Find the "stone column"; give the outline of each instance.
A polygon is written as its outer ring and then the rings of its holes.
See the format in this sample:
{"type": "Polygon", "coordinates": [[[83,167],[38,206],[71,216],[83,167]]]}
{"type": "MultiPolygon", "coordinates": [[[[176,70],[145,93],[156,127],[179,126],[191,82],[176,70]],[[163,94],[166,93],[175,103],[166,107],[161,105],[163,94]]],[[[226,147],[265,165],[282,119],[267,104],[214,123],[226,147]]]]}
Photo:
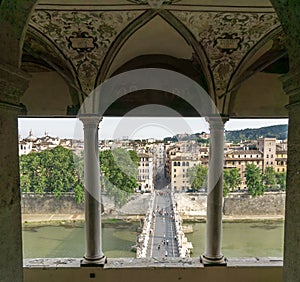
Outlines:
{"type": "Polygon", "coordinates": [[[81,263],[82,266],[103,266],[106,262],[106,258],[103,253],[102,248],[101,212],[101,201],[100,192],[101,194],[100,179],[99,154],[98,143],[98,126],[101,119],[98,115],[84,115],[79,118],[83,122],[84,130],[84,173],[85,195],[85,237],[86,235],[85,253],[84,258],[81,263]]]}
{"type": "Polygon", "coordinates": [[[289,98],[288,112],[289,116],[288,141],[288,154],[287,177],[286,200],[285,220],[284,243],[284,280],[282,281],[289,282],[298,281],[300,276],[300,257],[299,253],[300,247],[300,173],[300,97],[300,72],[293,75],[290,74],[283,77],[282,80],[284,89],[289,98]]]}
{"type": "Polygon", "coordinates": [[[209,118],[210,130],[210,154],[208,178],[207,208],[206,231],[206,239],[205,252],[200,261],[205,265],[225,265],[226,261],[221,251],[222,227],[222,215],[223,193],[223,177],[224,155],[224,119],[215,117],[217,118],[209,118]]]}
{"type": "Polygon", "coordinates": [[[0,137],[1,141],[0,152],[0,219],[0,254],[1,252],[0,261],[1,270],[0,273],[0,281],[7,282],[13,281],[22,282],[22,239],[21,216],[20,193],[19,170],[18,141],[18,114],[21,109],[19,101],[28,86],[28,77],[18,70],[7,66],[0,65],[0,137]]]}

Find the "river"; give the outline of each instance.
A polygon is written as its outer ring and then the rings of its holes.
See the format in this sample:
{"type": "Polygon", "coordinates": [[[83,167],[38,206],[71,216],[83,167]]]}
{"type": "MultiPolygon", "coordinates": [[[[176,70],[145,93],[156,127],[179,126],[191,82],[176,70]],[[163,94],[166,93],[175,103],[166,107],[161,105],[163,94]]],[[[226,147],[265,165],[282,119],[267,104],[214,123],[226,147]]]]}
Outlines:
{"type": "MultiPolygon", "coordinates": [[[[275,257],[281,257],[283,254],[283,223],[275,222],[269,223],[223,223],[223,252],[226,257],[266,257],[270,256],[275,257]]],[[[80,226],[49,226],[29,227],[27,226],[23,228],[23,248],[24,258],[61,257],[82,257],[84,253],[84,227],[80,226]]],[[[136,230],[139,224],[138,222],[131,223],[123,222],[103,223],[103,251],[107,257],[134,257],[136,254],[130,251],[131,246],[135,244],[135,239],[137,235],[136,230]]],[[[205,235],[205,223],[193,223],[193,233],[187,235],[188,239],[193,243],[194,248],[192,256],[198,256],[204,253],[205,235]]]]}

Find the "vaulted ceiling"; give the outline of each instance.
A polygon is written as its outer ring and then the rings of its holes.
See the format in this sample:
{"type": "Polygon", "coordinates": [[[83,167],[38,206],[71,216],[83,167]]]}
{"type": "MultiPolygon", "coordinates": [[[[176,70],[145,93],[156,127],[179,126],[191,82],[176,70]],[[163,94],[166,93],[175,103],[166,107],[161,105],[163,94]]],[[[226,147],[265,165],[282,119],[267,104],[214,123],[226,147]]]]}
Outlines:
{"type": "MultiPolygon", "coordinates": [[[[200,84],[208,93],[216,105],[220,113],[232,117],[285,117],[287,113],[284,106],[287,102],[287,98],[282,91],[279,76],[287,72],[289,68],[284,36],[277,16],[269,1],[229,1],[207,1],[177,0],[158,1],[163,5],[158,9],[153,6],[157,1],[135,0],[110,0],[76,1],[40,0],[29,23],[23,50],[22,68],[33,75],[30,87],[23,97],[23,102],[27,108],[29,115],[58,115],[75,114],[78,108],[93,89],[114,75],[137,68],[159,68],[172,70],[188,77],[200,84]]],[[[160,102],[159,94],[154,91],[141,91],[119,101],[107,111],[105,115],[121,115],[125,112],[117,110],[134,99],[137,104],[149,103],[149,96],[158,97],[152,101],[171,107],[174,99],[169,95],[164,95],[160,102]]],[[[178,102],[178,111],[187,116],[198,115],[183,103],[178,102]]]]}

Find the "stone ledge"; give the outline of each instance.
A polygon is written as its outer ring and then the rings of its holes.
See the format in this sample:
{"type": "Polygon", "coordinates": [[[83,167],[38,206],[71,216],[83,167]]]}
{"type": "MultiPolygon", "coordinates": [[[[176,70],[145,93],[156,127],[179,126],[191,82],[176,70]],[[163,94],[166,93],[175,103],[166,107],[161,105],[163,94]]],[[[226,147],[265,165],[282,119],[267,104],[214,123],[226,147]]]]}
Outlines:
{"type": "MultiPolygon", "coordinates": [[[[107,269],[130,268],[134,269],[139,268],[204,268],[204,265],[200,263],[199,258],[161,258],[157,259],[151,258],[138,259],[134,258],[110,258],[108,262],[103,269],[107,269]]],[[[80,258],[33,258],[29,259],[23,259],[23,267],[27,269],[36,268],[44,269],[49,268],[80,268],[80,258]]],[[[283,259],[280,257],[265,257],[261,258],[255,257],[251,257],[247,258],[229,258],[227,262],[227,268],[248,267],[283,267],[283,259]]]]}

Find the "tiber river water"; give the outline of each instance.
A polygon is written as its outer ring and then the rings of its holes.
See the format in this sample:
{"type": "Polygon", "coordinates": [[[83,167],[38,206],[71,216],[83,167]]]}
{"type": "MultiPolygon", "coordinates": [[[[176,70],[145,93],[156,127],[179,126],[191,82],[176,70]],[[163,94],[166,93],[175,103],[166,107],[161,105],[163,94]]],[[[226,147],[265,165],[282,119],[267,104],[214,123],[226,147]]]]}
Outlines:
{"type": "MultiPolygon", "coordinates": [[[[258,223],[223,223],[223,244],[222,251],[226,257],[281,257],[283,254],[283,223],[278,222],[258,223]]],[[[83,226],[76,227],[60,226],[43,226],[39,227],[24,227],[23,232],[23,246],[24,258],[61,257],[82,257],[84,253],[84,230],[83,226]]],[[[131,223],[113,222],[113,223],[103,223],[103,244],[104,252],[107,257],[134,257],[136,254],[130,251],[131,246],[135,244],[136,232],[139,223],[131,223]]],[[[199,256],[204,253],[205,235],[205,223],[192,223],[194,232],[187,235],[189,241],[193,243],[194,248],[192,256],[199,256]]]]}

